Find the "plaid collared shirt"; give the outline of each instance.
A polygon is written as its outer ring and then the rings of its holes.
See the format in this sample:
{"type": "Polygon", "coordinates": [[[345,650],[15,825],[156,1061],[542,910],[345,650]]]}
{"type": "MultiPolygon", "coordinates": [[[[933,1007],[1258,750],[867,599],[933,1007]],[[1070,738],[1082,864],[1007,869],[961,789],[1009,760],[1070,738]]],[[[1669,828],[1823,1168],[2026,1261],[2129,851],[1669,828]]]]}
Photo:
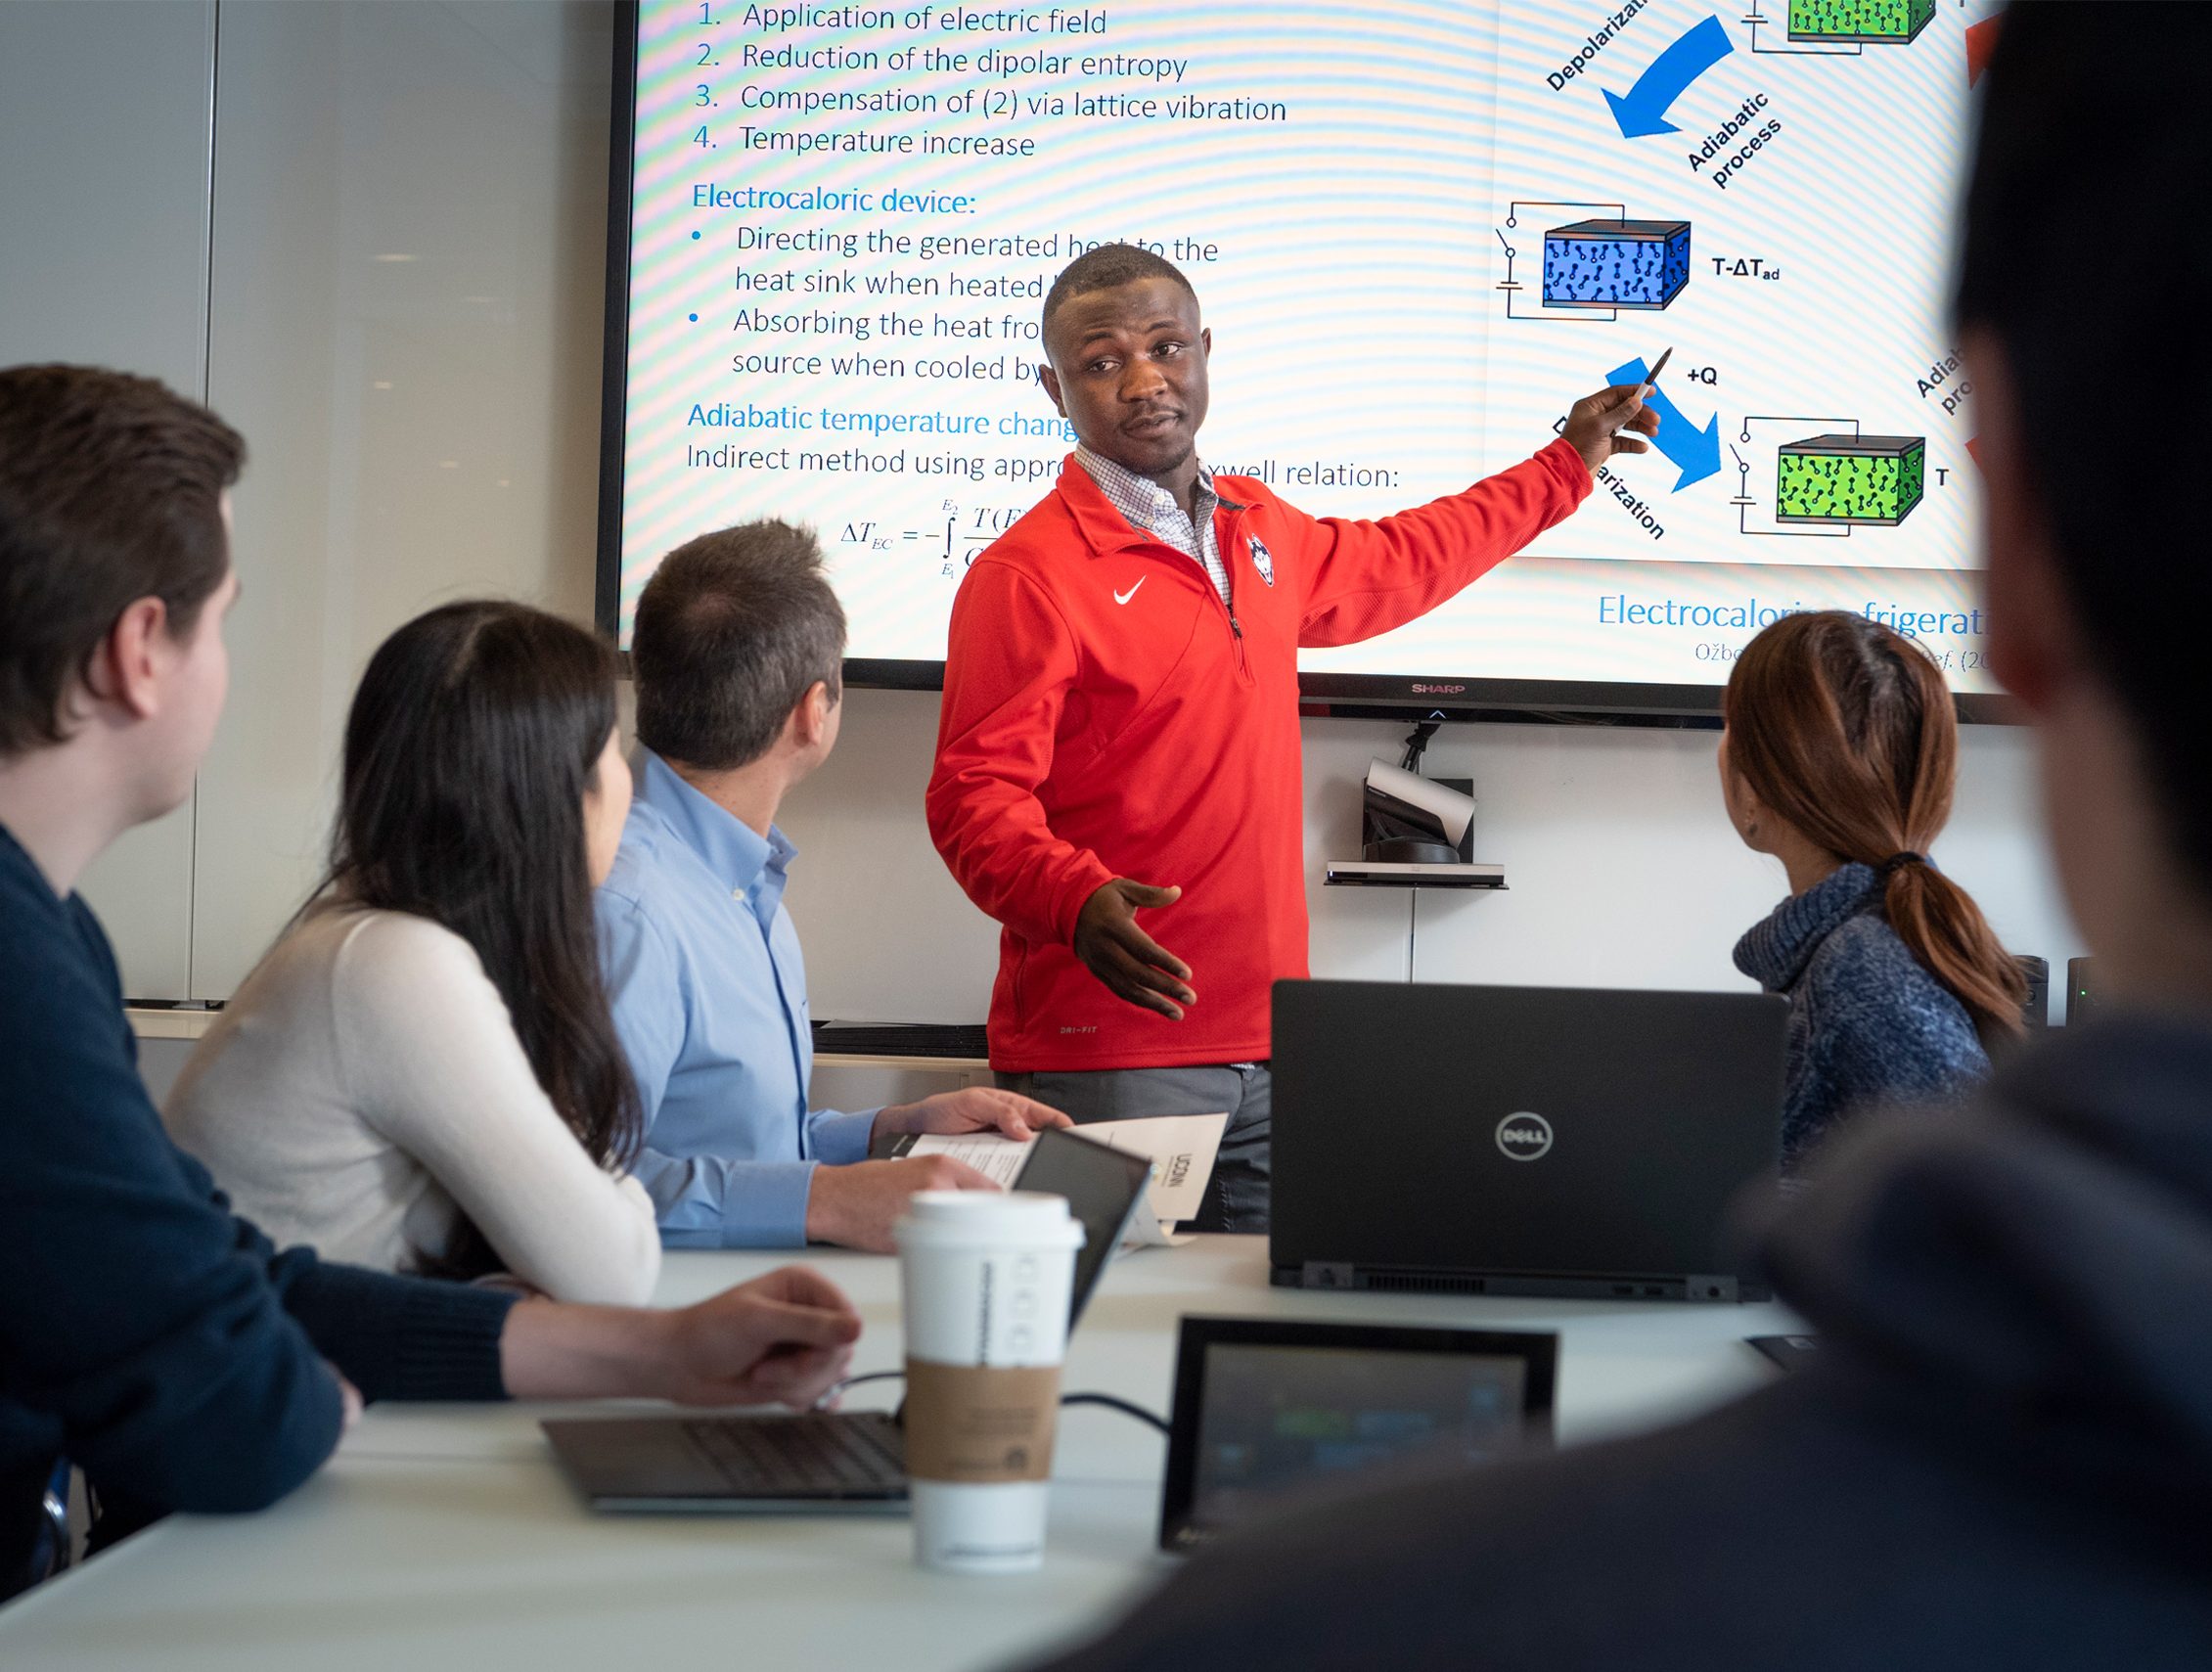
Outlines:
{"type": "Polygon", "coordinates": [[[1186,553],[1203,567],[1226,607],[1232,604],[1230,577],[1220,552],[1213,515],[1219,503],[1211,471],[1199,465],[1195,493],[1196,524],[1172,495],[1158,484],[1078,444],[1074,455],[1110,503],[1135,527],[1186,553]]]}

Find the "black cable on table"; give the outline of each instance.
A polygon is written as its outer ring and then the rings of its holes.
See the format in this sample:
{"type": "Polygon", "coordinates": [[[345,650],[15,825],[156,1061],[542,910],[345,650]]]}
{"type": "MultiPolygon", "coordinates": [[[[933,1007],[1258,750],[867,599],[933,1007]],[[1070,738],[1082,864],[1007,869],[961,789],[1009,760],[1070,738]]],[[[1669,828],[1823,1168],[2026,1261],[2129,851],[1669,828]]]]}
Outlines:
{"type": "Polygon", "coordinates": [[[1079,1392],[1062,1395],[1060,1402],[1062,1407],[1081,1405],[1098,1406],[1113,1410],[1149,1424],[1163,1434],[1171,1433],[1170,1423],[1159,1416],[1136,1404],[1112,1395],[1095,1392],[1079,1392]]]}
{"type": "Polygon", "coordinates": [[[860,1375],[846,1378],[834,1386],[827,1396],[835,1396],[854,1386],[876,1381],[898,1379],[904,1380],[906,1373],[902,1370],[893,1370],[860,1375]]]}
{"type": "MultiPolygon", "coordinates": [[[[1084,1405],[1095,1406],[1112,1410],[1145,1423],[1163,1434],[1171,1432],[1169,1423],[1154,1413],[1117,1396],[1096,1392],[1077,1392],[1061,1395],[1060,1403],[1062,1407],[1084,1405]]],[[[848,1389],[868,1382],[905,1379],[903,1369],[866,1374],[850,1378],[837,1384],[823,1395],[815,1408],[824,1409],[848,1389]]]]}
{"type": "MultiPolygon", "coordinates": [[[[904,1370],[893,1370],[854,1376],[835,1384],[818,1397],[811,1409],[820,1412],[832,1410],[847,1389],[864,1383],[906,1378],[904,1370]]],[[[904,1413],[902,1404],[899,1412],[904,1413]]]]}

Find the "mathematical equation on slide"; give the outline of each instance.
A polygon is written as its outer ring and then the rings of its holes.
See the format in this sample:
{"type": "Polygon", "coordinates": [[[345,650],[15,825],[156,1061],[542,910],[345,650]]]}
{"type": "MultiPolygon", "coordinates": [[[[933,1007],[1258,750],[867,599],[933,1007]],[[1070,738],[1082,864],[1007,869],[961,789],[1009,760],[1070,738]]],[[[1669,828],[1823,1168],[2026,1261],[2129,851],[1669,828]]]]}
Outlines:
{"type": "Polygon", "coordinates": [[[850,520],[843,525],[838,544],[871,552],[911,554],[938,565],[942,575],[950,577],[963,573],[973,558],[1020,519],[1029,507],[964,507],[953,499],[941,500],[936,516],[920,525],[895,527],[881,520],[850,520]]]}

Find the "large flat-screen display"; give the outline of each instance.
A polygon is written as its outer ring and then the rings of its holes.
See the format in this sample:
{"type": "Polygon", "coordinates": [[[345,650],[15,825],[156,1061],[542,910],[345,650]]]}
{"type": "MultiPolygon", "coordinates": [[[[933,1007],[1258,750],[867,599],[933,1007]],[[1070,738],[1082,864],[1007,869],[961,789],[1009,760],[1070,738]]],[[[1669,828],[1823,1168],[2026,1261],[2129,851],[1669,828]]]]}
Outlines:
{"type": "Polygon", "coordinates": [[[1071,257],[1101,241],[1141,242],[1189,275],[1212,333],[1212,403],[1199,453],[1316,515],[1377,517],[1458,489],[1541,448],[1573,399],[1658,364],[1656,450],[1607,466],[1583,509],[1428,616],[1374,640],[1302,657],[1309,698],[1413,706],[1708,713],[1742,643],[1783,610],[1834,607],[1878,616],[1923,642],[1968,700],[1990,691],[1977,600],[1972,414],[1944,311],[1971,86],[1994,23],[1981,0],[1546,0],[1546,4],[1159,0],[977,5],[643,0],[625,25],[617,93],[600,608],[626,644],[636,594],[665,552],[709,527],[774,515],[817,529],[849,619],[853,679],[927,685],[940,678],[950,603],[974,556],[1050,490],[1074,438],[1036,381],[1044,290],[1071,257]]]}

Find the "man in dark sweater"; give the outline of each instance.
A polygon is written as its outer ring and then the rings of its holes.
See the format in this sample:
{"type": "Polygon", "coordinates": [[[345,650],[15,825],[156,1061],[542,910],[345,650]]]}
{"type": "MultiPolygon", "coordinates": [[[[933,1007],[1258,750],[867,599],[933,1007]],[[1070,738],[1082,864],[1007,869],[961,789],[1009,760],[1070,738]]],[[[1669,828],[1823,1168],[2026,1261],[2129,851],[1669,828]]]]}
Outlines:
{"type": "Polygon", "coordinates": [[[2198,469],[2171,447],[2144,454],[2139,367],[2199,366],[2211,345],[2212,220],[2173,210],[2173,183],[2212,180],[2212,116],[2196,81],[2212,49],[2212,8],[2037,4],[2007,13],[1991,67],[1965,229],[1958,322],[1978,407],[1992,663],[2039,727],[2051,834],[2069,903],[2121,1008],[2013,1061],[1969,1109],[1858,1129],[1761,1243],[1776,1288],[1816,1326],[1824,1344],[1812,1367],[1687,1426],[1311,1507],[1207,1553],[1061,1672],[1272,1666],[1734,1672],[1749,1668],[2149,1669],[2212,1667],[2212,729],[2202,722],[2212,578],[2198,469]],[[2085,292],[2081,238],[2094,227],[2096,288],[2085,292]]]}
{"type": "Polygon", "coordinates": [[[238,1511],[269,1505],[320,1467],[361,1398],[462,1400],[643,1395],[712,1404],[809,1401],[840,1375],[860,1325],[842,1295],[814,1274],[790,1269],[679,1312],[583,1307],[327,1264],[303,1247],[281,1251],[228,1209],[203,1169],[171,1146],[138,1077],[116,967],[99,924],[73,888],[88,864],[122,833],[182,801],[212,733],[228,681],[221,621],[238,589],[229,565],[227,490],[243,464],[243,443],[218,418],[148,381],[68,366],[0,369],[0,1599],[39,1577],[48,1559],[40,1501],[59,1461],[68,1458],[128,1523],[172,1510],[238,1511]]]}

